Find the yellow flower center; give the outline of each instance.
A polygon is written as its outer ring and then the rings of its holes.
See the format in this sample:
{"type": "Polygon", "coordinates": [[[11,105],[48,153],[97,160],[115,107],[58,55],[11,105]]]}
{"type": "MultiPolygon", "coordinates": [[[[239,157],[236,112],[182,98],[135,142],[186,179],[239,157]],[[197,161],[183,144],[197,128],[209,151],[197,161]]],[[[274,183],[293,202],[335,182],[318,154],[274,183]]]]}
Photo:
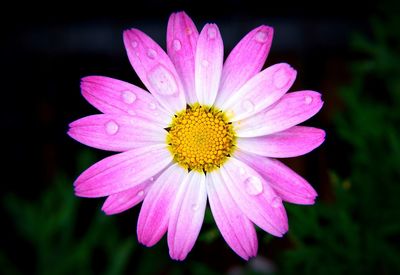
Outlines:
{"type": "Polygon", "coordinates": [[[176,162],[186,169],[202,172],[209,172],[221,166],[234,150],[235,136],[232,124],[228,122],[223,112],[213,107],[208,107],[197,104],[195,104],[176,114],[172,120],[167,137],[167,142],[176,162]]]}

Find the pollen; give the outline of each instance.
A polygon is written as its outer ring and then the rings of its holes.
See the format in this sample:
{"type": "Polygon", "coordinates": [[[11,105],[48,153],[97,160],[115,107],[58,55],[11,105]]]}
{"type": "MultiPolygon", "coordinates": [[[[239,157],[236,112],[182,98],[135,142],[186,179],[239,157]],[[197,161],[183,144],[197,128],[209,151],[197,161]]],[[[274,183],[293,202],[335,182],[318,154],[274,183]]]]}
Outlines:
{"type": "Polygon", "coordinates": [[[235,145],[235,137],[232,124],[228,122],[224,113],[216,108],[204,106],[197,104],[188,107],[175,115],[170,125],[167,137],[167,142],[176,162],[186,169],[202,172],[209,172],[220,167],[234,151],[235,145]]]}

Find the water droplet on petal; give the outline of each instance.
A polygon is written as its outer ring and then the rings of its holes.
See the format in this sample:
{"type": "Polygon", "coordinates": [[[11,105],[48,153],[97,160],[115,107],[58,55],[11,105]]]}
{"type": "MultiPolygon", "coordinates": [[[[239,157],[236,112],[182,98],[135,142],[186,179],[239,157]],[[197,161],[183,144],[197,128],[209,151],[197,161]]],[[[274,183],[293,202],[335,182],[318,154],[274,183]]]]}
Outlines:
{"type": "Polygon", "coordinates": [[[149,108],[153,110],[155,110],[157,107],[155,103],[154,102],[150,102],[152,103],[149,103],[149,108]]]}
{"type": "Polygon", "coordinates": [[[208,67],[209,63],[208,61],[204,59],[204,61],[203,59],[201,64],[203,65],[201,66],[208,67]]]}
{"type": "Polygon", "coordinates": [[[279,197],[274,197],[271,201],[271,206],[275,208],[279,207],[281,205],[282,201],[283,200],[279,197]]]}
{"type": "Polygon", "coordinates": [[[151,49],[148,49],[147,54],[147,56],[151,59],[155,59],[157,56],[157,52],[153,49],[149,48],[151,49]]]}
{"type": "Polygon", "coordinates": [[[127,91],[123,91],[121,95],[122,95],[122,97],[123,101],[127,104],[132,104],[136,99],[136,95],[132,92],[128,90],[127,91]]]}
{"type": "Polygon", "coordinates": [[[287,85],[290,79],[290,78],[285,69],[284,68],[280,68],[274,73],[273,78],[273,82],[276,88],[281,89],[287,85]]]}
{"type": "Polygon", "coordinates": [[[119,203],[121,204],[126,202],[126,197],[119,197],[118,200],[119,203]]]}
{"type": "Polygon", "coordinates": [[[140,190],[137,194],[137,196],[142,197],[144,195],[144,191],[142,190],[140,190]]]}
{"type": "Polygon", "coordinates": [[[246,112],[250,112],[254,111],[254,105],[250,100],[246,100],[242,102],[242,106],[243,108],[246,112]]]}
{"type": "Polygon", "coordinates": [[[313,100],[311,96],[307,95],[306,97],[305,95],[305,102],[307,105],[311,104],[313,100]]]}
{"type": "Polygon", "coordinates": [[[112,135],[116,134],[118,132],[119,128],[118,124],[115,121],[111,120],[105,124],[105,127],[107,134],[112,135]]]}
{"type": "Polygon", "coordinates": [[[239,173],[242,175],[246,174],[245,173],[245,169],[242,167],[239,168],[239,173]]]}
{"type": "Polygon", "coordinates": [[[179,51],[180,50],[182,46],[180,41],[176,39],[174,40],[173,40],[172,44],[173,48],[175,51],[179,51]]]}
{"type": "Polygon", "coordinates": [[[217,34],[217,29],[216,31],[215,27],[211,27],[207,30],[207,34],[209,39],[213,39],[215,38],[217,34]]]}
{"type": "Polygon", "coordinates": [[[150,181],[154,181],[154,177],[150,177],[149,179],[150,181]]]}
{"type": "Polygon", "coordinates": [[[148,74],[147,76],[150,83],[158,94],[163,95],[171,96],[177,94],[178,92],[178,88],[177,83],[174,77],[170,71],[162,65],[158,65],[152,69],[148,74]]]}
{"type": "Polygon", "coordinates": [[[134,41],[131,42],[132,47],[135,48],[138,46],[138,42],[134,40],[134,41]]]}
{"type": "Polygon", "coordinates": [[[251,195],[258,195],[263,191],[263,187],[262,182],[259,177],[251,176],[245,180],[245,184],[246,192],[251,195]]]}
{"type": "Polygon", "coordinates": [[[139,54],[141,53],[137,52],[134,54],[138,57],[141,55],[139,54]]]}
{"type": "Polygon", "coordinates": [[[197,211],[199,208],[198,204],[192,204],[191,208],[192,208],[193,211],[197,211]]]}
{"type": "Polygon", "coordinates": [[[268,37],[268,33],[265,30],[261,30],[257,32],[255,36],[255,40],[258,42],[263,43],[267,41],[268,37]]]}

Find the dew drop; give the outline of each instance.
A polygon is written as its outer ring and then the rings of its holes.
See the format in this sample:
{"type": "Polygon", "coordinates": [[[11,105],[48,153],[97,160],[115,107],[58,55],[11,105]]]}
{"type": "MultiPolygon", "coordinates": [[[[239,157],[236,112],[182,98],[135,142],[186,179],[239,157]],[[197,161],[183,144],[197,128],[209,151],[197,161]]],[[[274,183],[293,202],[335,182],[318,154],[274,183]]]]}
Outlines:
{"type": "Polygon", "coordinates": [[[198,204],[192,204],[191,208],[192,208],[193,211],[197,211],[199,208],[198,204]]]}
{"type": "Polygon", "coordinates": [[[147,50],[147,56],[151,59],[155,59],[157,57],[157,53],[153,48],[152,50],[151,48],[147,50]]]}
{"type": "Polygon", "coordinates": [[[155,110],[157,107],[155,103],[154,102],[150,102],[152,103],[149,103],[149,108],[153,110],[155,110]]]}
{"type": "Polygon", "coordinates": [[[281,205],[282,201],[283,200],[279,197],[274,197],[271,201],[271,206],[275,208],[279,207],[281,205]]]}
{"type": "Polygon", "coordinates": [[[201,66],[208,67],[209,63],[208,61],[204,59],[204,61],[203,59],[201,64],[203,65],[201,66]]]}
{"type": "Polygon", "coordinates": [[[154,181],[154,177],[150,177],[149,181],[150,179],[150,181],[154,181]]]}
{"type": "Polygon", "coordinates": [[[127,104],[131,104],[136,100],[136,96],[133,92],[126,90],[127,91],[123,91],[121,95],[122,95],[122,97],[123,101],[127,104]]]}
{"type": "Polygon", "coordinates": [[[251,176],[245,180],[245,184],[246,192],[250,195],[259,195],[263,190],[263,186],[261,181],[260,178],[253,176],[251,176]]]}
{"type": "Polygon", "coordinates": [[[280,68],[274,73],[273,78],[273,82],[276,88],[281,89],[287,85],[290,79],[290,78],[287,73],[285,69],[284,68],[280,68]]]}
{"type": "Polygon", "coordinates": [[[144,196],[144,192],[145,191],[141,190],[137,193],[137,196],[141,197],[144,196]]]}
{"type": "Polygon", "coordinates": [[[129,119],[129,123],[132,125],[136,125],[137,123],[136,119],[135,119],[131,118],[133,119],[129,119]]]}
{"type": "Polygon", "coordinates": [[[126,202],[126,197],[119,197],[118,199],[118,203],[122,204],[126,202]]]}
{"type": "Polygon", "coordinates": [[[242,106],[243,108],[246,112],[250,112],[254,111],[254,106],[253,102],[250,101],[250,100],[246,100],[242,102],[242,106]]]}
{"type": "Polygon", "coordinates": [[[147,76],[150,83],[156,91],[158,94],[163,95],[171,96],[177,94],[178,92],[178,88],[177,83],[174,77],[170,71],[165,67],[162,65],[157,65],[149,72],[147,76]]]}
{"type": "Polygon", "coordinates": [[[261,30],[257,32],[255,36],[255,39],[257,42],[264,43],[267,41],[268,37],[268,33],[264,30],[261,30]]]}
{"type": "Polygon", "coordinates": [[[217,33],[216,29],[214,28],[216,27],[210,27],[207,31],[208,38],[210,39],[214,39],[216,37],[217,33]]]}
{"type": "Polygon", "coordinates": [[[132,47],[135,48],[138,46],[138,42],[134,40],[134,41],[131,42],[132,47]]]}
{"type": "Polygon", "coordinates": [[[174,40],[173,40],[172,44],[173,48],[175,51],[179,51],[180,50],[182,46],[180,41],[176,39],[174,40]]]}
{"type": "Polygon", "coordinates": [[[307,105],[311,104],[313,100],[311,96],[307,95],[306,97],[305,95],[305,102],[307,105]]]}
{"type": "Polygon", "coordinates": [[[119,127],[117,123],[115,121],[111,120],[105,124],[105,127],[107,134],[112,135],[116,134],[118,131],[119,127]]]}

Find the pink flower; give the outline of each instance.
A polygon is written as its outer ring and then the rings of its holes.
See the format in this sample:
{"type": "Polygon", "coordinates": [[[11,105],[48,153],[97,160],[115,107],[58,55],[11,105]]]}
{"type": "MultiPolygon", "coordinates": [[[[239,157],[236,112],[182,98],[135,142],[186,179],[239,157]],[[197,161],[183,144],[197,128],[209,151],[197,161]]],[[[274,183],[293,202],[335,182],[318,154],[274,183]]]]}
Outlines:
{"type": "Polygon", "coordinates": [[[289,228],[283,201],[299,204],[313,204],[317,194],[307,181],[274,158],[286,158],[306,154],[320,145],[324,140],[325,134],[323,130],[304,126],[295,126],[316,114],[323,105],[320,94],[310,90],[287,93],[296,78],[296,71],[286,63],[276,64],[261,71],[272,43],[273,29],[267,26],[261,26],[248,33],[232,51],[223,64],[223,43],[217,24],[206,24],[200,34],[192,21],[183,11],[170,15],[167,32],[167,53],[148,36],[138,29],[125,30],[123,37],[129,59],[134,69],[150,93],[134,85],[115,79],[99,76],[90,76],[82,79],[81,87],[83,96],[102,113],[82,118],[70,124],[69,135],[78,141],[92,147],[121,153],[105,158],[84,171],[74,183],[76,195],[83,197],[107,197],[102,209],[107,214],[115,214],[126,210],[143,201],[138,221],[137,231],[139,242],[147,246],[155,245],[167,231],[170,256],[177,260],[184,260],[193,247],[201,228],[208,199],[215,221],[224,239],[237,254],[246,260],[256,255],[258,244],[254,224],[273,235],[281,237],[289,228]]]}

